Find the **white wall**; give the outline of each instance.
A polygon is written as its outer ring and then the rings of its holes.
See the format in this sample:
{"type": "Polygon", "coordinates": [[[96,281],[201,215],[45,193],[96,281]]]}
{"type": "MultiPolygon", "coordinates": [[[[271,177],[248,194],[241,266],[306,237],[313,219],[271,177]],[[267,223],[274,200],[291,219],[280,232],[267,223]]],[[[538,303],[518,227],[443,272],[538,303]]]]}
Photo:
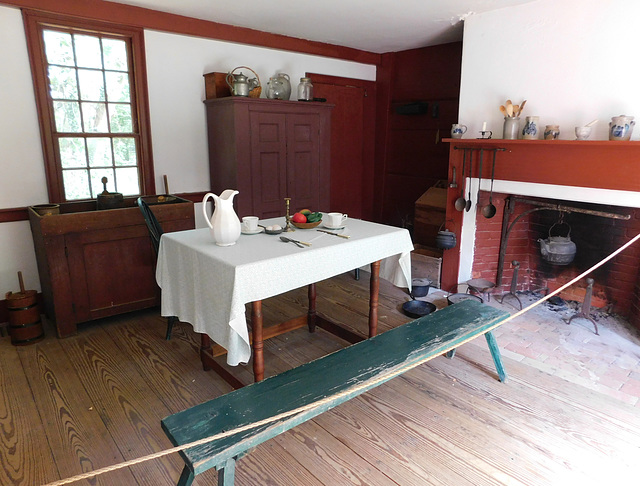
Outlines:
{"type": "MultiPolygon", "coordinates": [[[[33,87],[20,9],[0,7],[0,190],[0,208],[14,208],[48,202],[46,184],[33,87]]],[[[0,224],[0,299],[4,299],[5,292],[18,290],[17,271],[23,271],[26,289],[40,289],[30,229],[28,221],[0,224]]]]}
{"type": "MultiPolygon", "coordinates": [[[[227,72],[239,65],[246,65],[257,71],[264,85],[277,72],[286,72],[291,76],[293,89],[305,71],[370,80],[375,80],[376,66],[210,40],[147,30],[145,36],[152,137],[157,192],[164,192],[162,175],[168,175],[171,192],[196,192],[209,190],[208,155],[207,148],[203,74],[214,71],[227,72]]],[[[32,82],[21,12],[16,8],[0,6],[0,120],[0,208],[13,208],[48,202],[45,174],[32,82]]],[[[27,288],[40,290],[34,251],[28,222],[0,223],[0,300],[7,291],[17,291],[17,270],[23,271],[27,288]]],[[[201,205],[196,205],[197,224],[202,225],[201,205]]]]}
{"type": "MultiPolygon", "coordinates": [[[[485,120],[496,138],[502,138],[503,117],[498,108],[509,98],[515,103],[528,99],[521,120],[521,129],[525,115],[540,115],[540,125],[560,124],[560,139],[575,139],[574,127],[598,118],[600,122],[594,127],[591,140],[608,140],[608,124],[612,116],[623,114],[640,117],[640,65],[635,54],[638,44],[637,32],[640,28],[640,3],[636,0],[540,0],[528,4],[470,16],[465,19],[459,115],[460,122],[467,125],[473,138],[485,120]]],[[[632,140],[640,140],[640,126],[632,136],[632,140]]]]}

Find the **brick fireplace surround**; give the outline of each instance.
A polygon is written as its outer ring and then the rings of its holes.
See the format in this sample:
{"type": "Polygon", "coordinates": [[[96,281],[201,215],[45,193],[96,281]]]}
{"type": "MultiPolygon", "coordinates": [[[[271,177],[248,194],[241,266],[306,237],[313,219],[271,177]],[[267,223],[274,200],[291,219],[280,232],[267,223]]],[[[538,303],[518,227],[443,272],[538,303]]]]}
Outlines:
{"type": "MultiPolygon", "coordinates": [[[[505,203],[509,197],[515,200],[508,224],[523,213],[537,207],[526,201],[560,205],[581,209],[629,216],[628,220],[607,218],[573,211],[564,213],[565,225],[553,227],[552,234],[564,236],[569,228],[577,248],[575,260],[566,266],[551,265],[541,257],[538,238],[548,238],[551,226],[559,220],[560,212],[553,210],[533,211],[519,218],[510,231],[506,247],[501,286],[494,290],[494,294],[508,293],[513,274],[512,260],[520,262],[517,290],[556,289],[608,255],[640,233],[640,142],[585,141],[465,140],[450,140],[449,181],[453,181],[454,166],[458,188],[449,188],[446,209],[447,229],[456,233],[457,246],[443,253],[442,288],[449,291],[470,278],[483,278],[496,283],[505,203]],[[454,203],[469,175],[469,155],[473,153],[471,187],[472,211],[455,211],[454,203]],[[491,220],[482,216],[481,208],[488,204],[493,153],[496,148],[505,150],[497,151],[493,200],[498,212],[491,220]],[[477,202],[480,149],[483,149],[482,179],[479,206],[477,202]],[[462,178],[463,148],[467,148],[465,174],[462,178]]],[[[640,243],[637,243],[589,276],[594,278],[592,305],[609,309],[628,318],[636,327],[640,328],[640,243]]],[[[561,297],[582,302],[587,287],[584,279],[562,292],[561,297]]],[[[469,188],[465,185],[464,195],[467,199],[469,188]]]]}

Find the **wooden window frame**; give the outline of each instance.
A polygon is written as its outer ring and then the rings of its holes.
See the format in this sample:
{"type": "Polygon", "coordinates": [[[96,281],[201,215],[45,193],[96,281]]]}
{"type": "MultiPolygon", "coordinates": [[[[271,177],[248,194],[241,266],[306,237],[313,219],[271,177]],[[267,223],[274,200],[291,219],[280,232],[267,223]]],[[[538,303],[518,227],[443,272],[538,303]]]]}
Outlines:
{"type": "Polygon", "coordinates": [[[48,26],[72,29],[78,32],[114,34],[131,40],[131,73],[133,81],[131,106],[136,113],[139,142],[138,155],[140,186],[141,194],[155,194],[155,184],[151,140],[148,89],[146,79],[146,65],[143,29],[115,24],[29,10],[24,10],[23,15],[36,101],[44,159],[48,193],[50,202],[57,203],[66,202],[62,174],[62,168],[54,136],[56,132],[54,115],[49,91],[44,46],[44,42],[41,35],[42,28],[48,26]]]}

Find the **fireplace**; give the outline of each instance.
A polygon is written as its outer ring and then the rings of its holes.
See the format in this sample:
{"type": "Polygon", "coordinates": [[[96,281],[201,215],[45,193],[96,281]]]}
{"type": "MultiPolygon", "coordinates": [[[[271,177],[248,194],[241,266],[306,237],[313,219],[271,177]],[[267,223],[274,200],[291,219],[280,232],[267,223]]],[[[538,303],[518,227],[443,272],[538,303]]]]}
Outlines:
{"type": "MultiPolygon", "coordinates": [[[[449,189],[447,205],[447,226],[457,234],[459,246],[443,253],[442,289],[449,290],[471,278],[481,278],[497,283],[496,294],[509,291],[514,273],[512,262],[519,262],[517,290],[555,290],[599,261],[640,233],[640,172],[636,167],[640,162],[640,144],[636,142],[607,142],[478,140],[450,140],[450,178],[455,166],[457,174],[461,174],[464,149],[467,153],[467,174],[470,154],[473,158],[472,179],[457,178],[458,189],[449,189]],[[570,238],[576,245],[575,259],[568,265],[552,265],[542,257],[538,240],[548,238],[550,228],[560,221],[564,222],[551,230],[562,236],[571,228],[570,238]],[[493,202],[497,209],[496,215],[490,219],[483,217],[481,209],[489,202],[492,156],[497,148],[493,202]],[[454,202],[460,195],[460,186],[466,182],[471,182],[472,211],[455,211],[454,202]],[[478,168],[481,152],[483,156],[482,183],[478,193],[478,168]]],[[[640,328],[640,244],[628,249],[590,275],[594,280],[591,304],[627,316],[640,328]]],[[[565,299],[583,301],[588,283],[585,278],[560,294],[565,299]]]]}

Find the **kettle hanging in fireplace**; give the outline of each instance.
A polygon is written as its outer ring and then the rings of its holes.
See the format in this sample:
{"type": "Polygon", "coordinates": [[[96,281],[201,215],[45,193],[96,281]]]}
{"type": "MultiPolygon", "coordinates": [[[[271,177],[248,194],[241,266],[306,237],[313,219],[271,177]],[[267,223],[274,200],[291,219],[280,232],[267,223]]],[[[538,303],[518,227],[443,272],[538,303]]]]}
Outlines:
{"type": "Polygon", "coordinates": [[[568,223],[563,221],[563,213],[561,213],[559,221],[553,224],[549,230],[549,238],[545,239],[538,239],[542,258],[553,265],[567,265],[573,261],[576,253],[576,244],[570,239],[571,228],[568,223]],[[553,227],[565,224],[569,229],[566,236],[552,236],[551,234],[553,227]]]}

